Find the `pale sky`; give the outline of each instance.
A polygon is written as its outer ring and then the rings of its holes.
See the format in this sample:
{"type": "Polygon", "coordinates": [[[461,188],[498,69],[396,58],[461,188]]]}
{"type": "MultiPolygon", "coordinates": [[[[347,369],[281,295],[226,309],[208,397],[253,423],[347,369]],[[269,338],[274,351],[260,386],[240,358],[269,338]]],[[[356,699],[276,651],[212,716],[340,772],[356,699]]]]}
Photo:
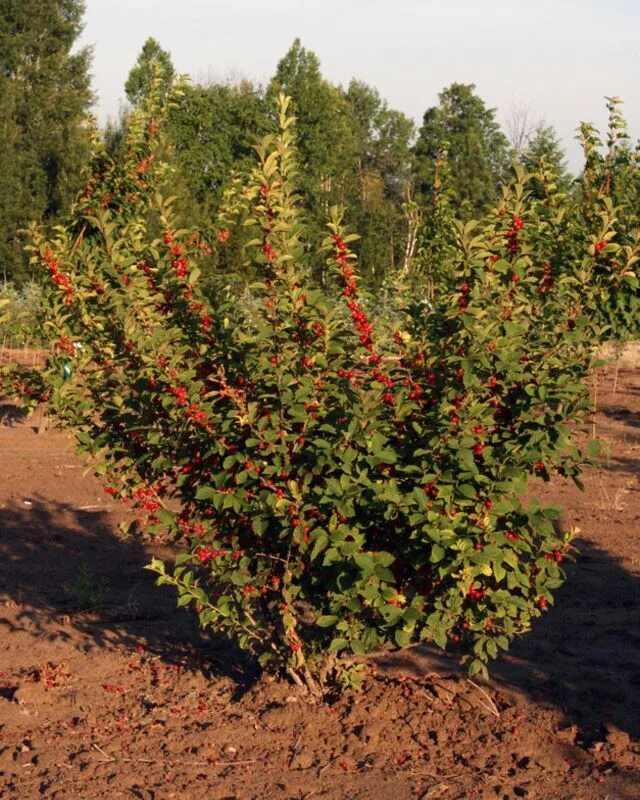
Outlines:
{"type": "Polygon", "coordinates": [[[625,100],[623,108],[634,142],[640,135],[640,0],[352,0],[88,0],[82,44],[94,45],[94,89],[99,98],[95,110],[100,121],[115,115],[124,96],[124,82],[147,37],[154,36],[171,55],[176,70],[198,79],[248,78],[266,83],[296,36],[320,58],[323,75],[332,82],[346,85],[353,76],[375,86],[392,107],[402,111],[420,123],[424,110],[437,103],[437,93],[453,82],[475,83],[479,94],[488,106],[498,109],[498,119],[503,125],[515,109],[527,109],[530,118],[553,124],[562,140],[574,170],[580,166],[579,146],[573,140],[578,122],[588,119],[602,130],[607,119],[603,96],[616,94],[625,100]]]}

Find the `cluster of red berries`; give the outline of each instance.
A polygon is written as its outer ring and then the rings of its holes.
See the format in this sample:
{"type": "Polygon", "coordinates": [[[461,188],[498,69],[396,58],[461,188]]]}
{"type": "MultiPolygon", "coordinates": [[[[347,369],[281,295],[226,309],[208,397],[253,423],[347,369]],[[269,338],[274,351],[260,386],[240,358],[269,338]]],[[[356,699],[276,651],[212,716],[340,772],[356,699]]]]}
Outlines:
{"type": "MultiPolygon", "coordinates": [[[[211,255],[212,251],[208,243],[201,235],[198,231],[193,231],[185,241],[186,246],[190,248],[195,248],[201,251],[206,255],[211,255]]],[[[228,231],[227,236],[228,238],[228,231]]]]}
{"type": "Polygon", "coordinates": [[[75,290],[69,277],[60,271],[58,261],[47,247],[42,257],[44,265],[56,286],[60,288],[65,295],[63,301],[66,305],[70,305],[73,301],[73,297],[75,290]]]}
{"type": "Polygon", "coordinates": [[[210,562],[222,557],[228,555],[229,551],[220,549],[214,550],[208,547],[202,547],[196,550],[196,556],[198,557],[200,564],[205,565],[210,562]]]}
{"type": "Polygon", "coordinates": [[[594,247],[594,255],[598,255],[607,245],[608,244],[606,241],[602,240],[602,241],[597,242],[594,247]]]}
{"type": "MultiPolygon", "coordinates": [[[[335,246],[335,258],[340,268],[343,288],[342,295],[346,298],[355,298],[357,294],[357,283],[353,271],[348,265],[348,252],[345,244],[340,235],[336,234],[332,236],[335,246]]],[[[361,344],[370,352],[373,348],[372,336],[373,329],[364,311],[356,299],[352,299],[346,304],[351,313],[353,323],[358,333],[361,344]]]]}
{"type": "Polygon", "coordinates": [[[486,589],[478,588],[471,586],[468,591],[467,595],[469,599],[475,602],[480,601],[484,599],[487,593],[486,589]]]}
{"type": "Polygon", "coordinates": [[[351,312],[353,324],[359,334],[359,339],[362,345],[368,350],[372,350],[373,345],[372,340],[373,329],[364,311],[356,300],[351,300],[347,305],[351,312]]]}
{"type": "Polygon", "coordinates": [[[301,360],[300,365],[301,370],[304,371],[314,366],[315,362],[310,358],[308,356],[304,355],[301,360]]]}
{"type": "Polygon", "coordinates": [[[170,387],[168,391],[171,394],[176,397],[178,406],[182,407],[187,405],[187,391],[186,387],[170,387]]]}
{"type": "Polygon", "coordinates": [[[202,540],[208,532],[204,524],[200,522],[196,523],[192,523],[188,517],[183,514],[178,519],[178,532],[185,538],[193,537],[202,540]]]}
{"type": "Polygon", "coordinates": [[[149,487],[140,487],[134,492],[133,497],[137,505],[149,512],[153,512],[160,508],[161,505],[157,497],[157,491],[149,487]]]}
{"type": "Polygon", "coordinates": [[[459,308],[460,313],[466,313],[469,303],[468,295],[470,290],[469,284],[465,282],[460,288],[461,295],[458,302],[459,308]]]}
{"type": "Polygon", "coordinates": [[[186,257],[184,257],[181,245],[177,244],[171,246],[170,251],[170,255],[173,257],[171,263],[177,277],[185,277],[187,272],[188,264],[186,257]]]}
{"type": "Polygon", "coordinates": [[[384,374],[377,368],[374,368],[372,375],[372,380],[381,384],[389,388],[393,388],[394,382],[390,377],[384,374]]]}
{"type": "Polygon", "coordinates": [[[512,257],[517,254],[519,247],[519,237],[518,235],[523,226],[523,221],[521,217],[514,215],[511,220],[512,226],[507,232],[507,249],[512,257]]]}
{"type": "Polygon", "coordinates": [[[195,424],[198,425],[206,424],[207,420],[207,415],[205,411],[196,403],[191,403],[187,409],[186,414],[190,421],[195,424]]]}
{"type": "Polygon", "coordinates": [[[144,187],[145,183],[143,179],[143,176],[148,173],[154,160],[154,154],[150,154],[144,158],[143,158],[138,161],[135,168],[132,172],[132,177],[136,178],[136,181],[140,187],[144,187]]]}
{"type": "Polygon", "coordinates": [[[436,499],[438,495],[438,489],[436,483],[432,481],[428,483],[424,488],[424,492],[432,499],[436,499]]]}
{"type": "Polygon", "coordinates": [[[546,264],[543,267],[543,277],[540,285],[537,290],[538,294],[542,295],[547,293],[553,287],[554,281],[552,275],[552,269],[550,265],[546,264]]]}
{"type": "Polygon", "coordinates": [[[58,342],[58,348],[63,352],[65,352],[72,356],[75,354],[75,349],[72,341],[69,337],[61,336],[58,342]]]}

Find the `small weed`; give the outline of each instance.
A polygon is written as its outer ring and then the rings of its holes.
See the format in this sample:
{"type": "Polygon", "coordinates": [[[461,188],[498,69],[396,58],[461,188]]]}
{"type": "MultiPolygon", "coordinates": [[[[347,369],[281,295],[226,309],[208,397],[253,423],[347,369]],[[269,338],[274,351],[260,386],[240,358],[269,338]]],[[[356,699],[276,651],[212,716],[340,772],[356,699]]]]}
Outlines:
{"type": "Polygon", "coordinates": [[[109,593],[109,582],[103,577],[97,578],[86,563],[83,563],[76,579],[65,587],[68,592],[81,610],[87,610],[101,607],[104,603],[109,593]]]}

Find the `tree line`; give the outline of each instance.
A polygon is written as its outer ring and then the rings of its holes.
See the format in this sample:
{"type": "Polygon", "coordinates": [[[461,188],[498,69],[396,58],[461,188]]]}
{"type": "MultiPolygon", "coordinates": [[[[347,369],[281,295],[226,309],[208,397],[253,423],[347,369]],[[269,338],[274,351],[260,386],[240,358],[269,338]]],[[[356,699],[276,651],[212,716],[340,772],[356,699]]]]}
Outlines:
{"type": "MultiPolygon", "coordinates": [[[[165,136],[180,212],[209,231],[218,219],[232,216],[234,178],[248,174],[254,162],[254,142],[276,128],[275,98],[281,91],[291,97],[296,120],[301,192],[306,223],[312,237],[323,237],[329,209],[337,204],[348,209],[344,223],[360,235],[356,246],[364,278],[374,289],[415,263],[434,261],[439,247],[446,247],[447,226],[453,218],[469,221],[496,205],[515,161],[531,172],[543,170],[547,181],[532,182],[532,191],[543,194],[550,180],[556,189],[581,197],[585,191],[585,177],[573,180],[554,128],[543,123],[528,127],[516,124],[508,137],[472,84],[453,83],[440,92],[437,104],[426,110],[419,128],[407,115],[390,107],[375,88],[355,78],[345,87],[332,84],[322,74],[319,59],[296,39],[265,86],[246,80],[235,82],[186,83],[172,97],[165,136]]],[[[20,284],[32,276],[21,230],[31,219],[54,225],[86,182],[92,140],[101,136],[112,153],[122,146],[131,112],[145,100],[158,68],[167,94],[177,78],[170,54],[153,39],[147,39],[124,87],[129,106],[99,134],[87,115],[95,98],[91,86],[91,48],[73,49],[82,30],[83,0],[0,0],[0,99],[2,147],[0,154],[0,253],[4,280],[20,284]]],[[[211,271],[225,280],[243,276],[242,228],[240,223],[228,246],[213,249],[211,271]]],[[[607,146],[622,148],[628,160],[636,157],[623,136],[607,146]]],[[[603,158],[593,142],[591,158],[603,158]]],[[[323,264],[313,265],[322,281],[323,264]]]]}

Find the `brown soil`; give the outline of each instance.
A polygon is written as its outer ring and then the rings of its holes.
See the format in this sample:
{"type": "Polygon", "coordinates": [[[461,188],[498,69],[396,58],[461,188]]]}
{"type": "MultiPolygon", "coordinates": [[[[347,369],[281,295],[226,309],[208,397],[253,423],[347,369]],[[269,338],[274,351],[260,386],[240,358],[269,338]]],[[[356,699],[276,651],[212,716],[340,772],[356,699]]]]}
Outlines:
{"type": "Polygon", "coordinates": [[[382,658],[361,692],[332,703],[308,705],[292,686],[255,680],[242,658],[225,643],[200,634],[191,616],[175,609],[171,591],[154,588],[152,575],[142,568],[162,547],[122,537],[117,530],[118,510],[70,451],[70,437],[57,431],[36,435],[33,420],[22,420],[8,404],[0,405],[0,568],[0,796],[9,800],[56,798],[259,800],[265,799],[390,800],[477,798],[548,800],[631,800],[640,797],[640,372],[622,371],[617,394],[611,394],[612,376],[600,376],[598,428],[606,454],[585,476],[586,492],[559,481],[535,489],[540,498],[563,505],[565,526],[578,525],[581,554],[554,606],[492,671],[492,682],[471,684],[452,660],[427,649],[405,651],[382,658]]]}

